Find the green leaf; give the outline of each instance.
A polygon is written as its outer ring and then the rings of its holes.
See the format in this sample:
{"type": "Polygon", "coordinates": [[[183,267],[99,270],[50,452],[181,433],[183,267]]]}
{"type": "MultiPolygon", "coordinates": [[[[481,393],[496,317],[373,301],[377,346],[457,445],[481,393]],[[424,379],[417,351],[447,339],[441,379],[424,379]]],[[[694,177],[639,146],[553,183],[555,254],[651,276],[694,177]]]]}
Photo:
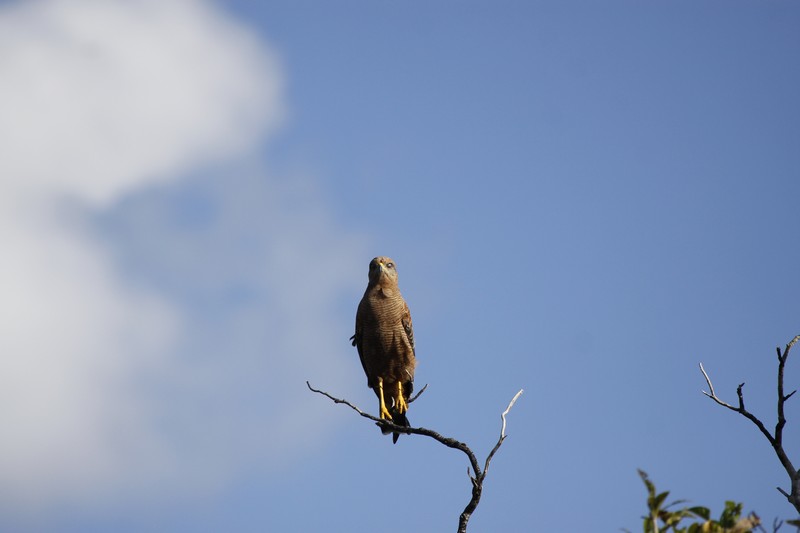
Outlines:
{"type": "Polygon", "coordinates": [[[655,496],[655,488],[654,484],[650,481],[648,476],[646,472],[640,469],[637,469],[638,474],[646,486],[648,491],[649,497],[652,498],[655,496]]]}
{"type": "Polygon", "coordinates": [[[725,508],[719,520],[719,525],[725,528],[731,528],[735,526],[741,515],[742,509],[742,504],[730,500],[725,502],[725,508]]]}
{"type": "Polygon", "coordinates": [[[710,509],[706,507],[699,506],[695,506],[688,509],[687,510],[693,514],[705,520],[710,520],[710,509]]]}
{"type": "Polygon", "coordinates": [[[664,501],[668,496],[670,491],[666,491],[659,494],[655,497],[654,501],[650,506],[651,509],[661,509],[662,505],[664,501]]]}

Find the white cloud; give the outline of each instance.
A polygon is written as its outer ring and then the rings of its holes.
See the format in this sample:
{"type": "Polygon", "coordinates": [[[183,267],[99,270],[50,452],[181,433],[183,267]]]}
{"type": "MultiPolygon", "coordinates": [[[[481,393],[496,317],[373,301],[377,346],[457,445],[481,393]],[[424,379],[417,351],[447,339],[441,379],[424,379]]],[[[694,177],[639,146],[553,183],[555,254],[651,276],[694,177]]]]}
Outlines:
{"type": "Polygon", "coordinates": [[[156,499],[171,487],[184,495],[215,487],[241,469],[263,469],[270,454],[296,447],[315,437],[308,403],[317,400],[301,389],[303,378],[325,375],[338,384],[349,382],[340,364],[351,320],[330,320],[343,287],[350,288],[356,240],[340,236],[317,193],[294,188],[292,205],[285,201],[290,192],[257,174],[209,182],[206,186],[219,211],[205,230],[186,235],[159,218],[159,191],[207,164],[247,157],[281,121],[281,71],[265,44],[224,14],[201,2],[49,0],[0,7],[0,177],[0,428],[0,511],[35,515],[61,505],[88,506],[125,498],[156,499]],[[103,242],[68,205],[95,217],[119,220],[129,231],[124,244],[103,242]],[[200,299],[220,299],[218,316],[211,317],[177,294],[181,283],[200,299]],[[239,284],[256,294],[251,303],[224,309],[225,295],[239,284]],[[161,287],[152,276],[177,276],[161,287]]]}
{"type": "Polygon", "coordinates": [[[94,496],[121,475],[125,459],[116,441],[131,433],[140,437],[139,450],[156,445],[126,382],[130,373],[144,371],[170,342],[178,319],[165,303],[150,295],[136,293],[120,285],[100,253],[90,242],[51,223],[32,228],[19,216],[11,220],[4,216],[0,226],[4,251],[0,269],[3,297],[0,310],[3,333],[0,337],[0,422],[5,437],[0,442],[0,471],[5,503],[32,505],[82,494],[94,496]]]}
{"type": "Polygon", "coordinates": [[[106,205],[130,188],[174,176],[191,166],[245,149],[265,130],[275,128],[282,114],[279,99],[281,81],[275,62],[264,46],[252,36],[202,3],[179,0],[170,2],[142,1],[52,0],[5,6],[0,17],[0,71],[3,75],[0,92],[3,109],[0,143],[4,148],[4,181],[17,188],[23,185],[35,193],[68,193],[99,205],[106,205]]]}

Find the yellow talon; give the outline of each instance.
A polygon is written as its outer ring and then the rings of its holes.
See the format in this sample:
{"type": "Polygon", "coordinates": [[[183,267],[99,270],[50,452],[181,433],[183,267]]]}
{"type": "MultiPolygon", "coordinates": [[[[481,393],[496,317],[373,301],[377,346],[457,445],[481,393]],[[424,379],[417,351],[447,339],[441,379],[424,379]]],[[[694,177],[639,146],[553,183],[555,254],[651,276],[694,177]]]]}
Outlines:
{"type": "Polygon", "coordinates": [[[404,397],[402,382],[398,381],[397,383],[398,389],[398,396],[396,402],[396,409],[399,414],[405,413],[408,409],[408,405],[404,397]]]}
{"type": "Polygon", "coordinates": [[[385,419],[391,421],[392,417],[387,408],[385,403],[383,386],[383,382],[382,378],[379,378],[378,381],[379,394],[380,410],[380,418],[385,419]]]}

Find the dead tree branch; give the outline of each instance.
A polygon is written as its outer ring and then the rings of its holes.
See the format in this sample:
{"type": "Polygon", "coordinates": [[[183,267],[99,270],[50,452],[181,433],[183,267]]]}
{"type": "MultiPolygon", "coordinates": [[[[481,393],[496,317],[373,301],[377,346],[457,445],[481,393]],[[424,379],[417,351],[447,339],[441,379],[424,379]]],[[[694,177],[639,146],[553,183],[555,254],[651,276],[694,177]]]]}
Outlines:
{"type": "Polygon", "coordinates": [[[788,394],[784,394],[784,368],[791,349],[800,339],[800,335],[793,338],[781,351],[781,347],[776,348],[778,360],[777,407],[777,421],[774,432],[770,432],[761,420],[746,409],[744,402],[743,389],[744,383],[739,384],[737,388],[738,405],[734,406],[723,401],[716,395],[710,378],[700,362],[699,366],[710,391],[701,391],[718,404],[743,416],[752,422],[767,439],[774,450],[779,460],[790,478],[791,488],[790,493],[780,487],[776,487],[796,509],[800,514],[800,475],[786,453],[783,444],[783,431],[786,421],[784,408],[786,401],[794,395],[796,390],[788,394]]]}
{"type": "MultiPolygon", "coordinates": [[[[345,404],[362,416],[371,420],[383,430],[408,434],[414,434],[427,436],[450,448],[459,450],[466,455],[470,465],[467,470],[472,486],[472,497],[459,518],[458,533],[466,533],[468,521],[478,505],[482,496],[483,483],[489,468],[490,462],[506,438],[506,417],[523,390],[516,393],[501,416],[502,423],[499,439],[487,457],[482,469],[473,451],[464,443],[452,438],[446,437],[435,431],[424,428],[398,426],[389,421],[381,419],[363,411],[349,401],[334,397],[330,393],[313,388],[307,380],[307,387],[313,392],[324,395],[337,404],[345,404]]],[[[422,393],[423,388],[414,399],[422,393]]]]}

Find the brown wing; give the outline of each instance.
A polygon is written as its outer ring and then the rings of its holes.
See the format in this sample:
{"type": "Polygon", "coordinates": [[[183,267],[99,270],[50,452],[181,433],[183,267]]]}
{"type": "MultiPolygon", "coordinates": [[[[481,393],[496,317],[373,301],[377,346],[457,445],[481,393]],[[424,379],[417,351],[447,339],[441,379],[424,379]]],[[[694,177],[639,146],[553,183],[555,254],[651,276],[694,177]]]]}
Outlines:
{"type": "Polygon", "coordinates": [[[408,305],[403,301],[402,325],[404,330],[407,338],[410,344],[415,356],[415,347],[412,321],[408,305]]]}
{"type": "Polygon", "coordinates": [[[356,316],[355,333],[350,339],[352,343],[357,349],[362,367],[368,380],[368,387],[373,387],[373,379],[366,361],[366,356],[363,344],[364,330],[364,305],[363,298],[358,307],[356,316]]]}

